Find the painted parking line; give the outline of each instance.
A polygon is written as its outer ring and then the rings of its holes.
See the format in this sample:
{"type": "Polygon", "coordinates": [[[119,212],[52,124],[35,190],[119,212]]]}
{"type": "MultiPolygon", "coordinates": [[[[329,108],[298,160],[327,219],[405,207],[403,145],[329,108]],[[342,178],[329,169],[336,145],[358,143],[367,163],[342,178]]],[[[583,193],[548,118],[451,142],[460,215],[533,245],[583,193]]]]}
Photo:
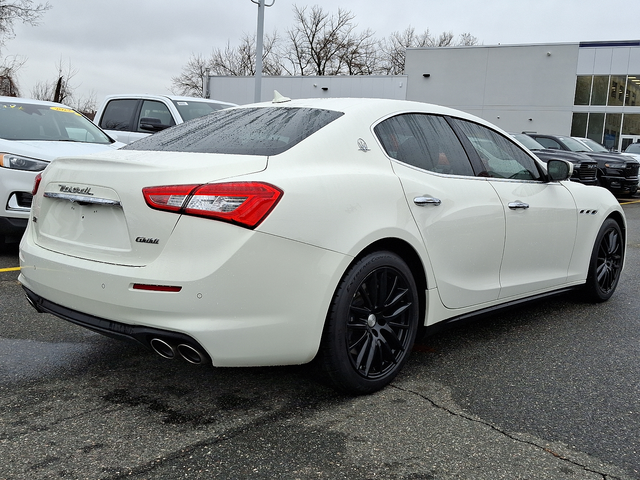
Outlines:
{"type": "Polygon", "coordinates": [[[628,201],[621,201],[620,204],[623,205],[633,204],[640,203],[640,200],[630,200],[628,201]]]}
{"type": "Polygon", "coordinates": [[[20,267],[14,267],[10,268],[0,268],[0,273],[5,272],[15,271],[19,271],[20,269],[20,267]]]}

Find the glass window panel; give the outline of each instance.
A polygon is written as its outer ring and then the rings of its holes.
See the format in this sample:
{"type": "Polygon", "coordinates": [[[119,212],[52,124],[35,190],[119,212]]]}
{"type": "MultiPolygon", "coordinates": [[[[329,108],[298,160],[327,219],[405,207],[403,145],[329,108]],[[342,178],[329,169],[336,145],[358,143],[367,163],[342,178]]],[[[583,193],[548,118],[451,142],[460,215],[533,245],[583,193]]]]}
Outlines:
{"type": "Polygon", "coordinates": [[[609,150],[616,149],[618,144],[621,127],[622,119],[622,114],[606,114],[604,136],[602,144],[609,150]]]}
{"type": "Polygon", "coordinates": [[[591,101],[591,105],[606,105],[608,94],[609,80],[609,76],[594,76],[593,81],[593,85],[591,101]]]}
{"type": "Polygon", "coordinates": [[[604,123],[605,113],[591,113],[589,116],[587,133],[587,137],[599,143],[602,143],[602,139],[604,127],[604,123]]]}
{"type": "Polygon", "coordinates": [[[625,114],[623,119],[622,134],[625,135],[640,135],[640,114],[625,114]]]}
{"type": "Polygon", "coordinates": [[[423,114],[404,114],[385,120],[374,128],[375,132],[388,155],[402,162],[427,170],[439,173],[471,176],[475,175],[470,162],[462,145],[452,129],[443,117],[423,114]]]}
{"type": "Polygon", "coordinates": [[[506,178],[524,180],[536,180],[542,178],[535,161],[511,140],[484,126],[470,122],[457,119],[455,120],[476,150],[485,170],[478,175],[499,178],[506,178]]]}
{"type": "Polygon", "coordinates": [[[586,137],[588,113],[573,113],[573,117],[571,131],[571,136],[582,137],[586,137]]]}
{"type": "Polygon", "coordinates": [[[626,93],[625,104],[627,106],[636,106],[640,105],[640,75],[631,75],[628,76],[626,93]]]}
{"type": "Polygon", "coordinates": [[[626,81],[626,76],[612,76],[610,82],[608,102],[608,106],[623,106],[625,97],[624,96],[626,81]]]}
{"type": "Polygon", "coordinates": [[[577,78],[574,105],[589,105],[590,96],[591,94],[592,76],[578,76],[577,78]]]}

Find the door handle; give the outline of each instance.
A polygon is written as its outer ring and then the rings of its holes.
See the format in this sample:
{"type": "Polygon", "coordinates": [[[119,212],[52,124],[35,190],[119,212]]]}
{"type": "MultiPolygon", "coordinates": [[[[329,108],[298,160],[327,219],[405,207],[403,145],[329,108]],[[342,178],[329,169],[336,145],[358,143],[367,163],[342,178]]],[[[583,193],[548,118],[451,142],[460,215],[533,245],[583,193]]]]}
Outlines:
{"type": "Polygon", "coordinates": [[[441,200],[437,198],[428,196],[418,196],[420,197],[415,197],[413,201],[417,206],[421,206],[432,205],[438,206],[441,204],[441,200]]]}
{"type": "Polygon", "coordinates": [[[513,210],[522,209],[527,209],[529,208],[529,204],[520,201],[516,201],[514,202],[510,202],[508,205],[509,208],[513,210]]]}

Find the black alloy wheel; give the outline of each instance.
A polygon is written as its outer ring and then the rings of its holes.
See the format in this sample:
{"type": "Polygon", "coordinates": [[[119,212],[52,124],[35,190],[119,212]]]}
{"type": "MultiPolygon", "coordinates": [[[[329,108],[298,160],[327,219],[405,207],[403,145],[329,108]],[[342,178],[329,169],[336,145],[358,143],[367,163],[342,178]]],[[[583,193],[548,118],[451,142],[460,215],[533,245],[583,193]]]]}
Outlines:
{"type": "Polygon", "coordinates": [[[624,250],[624,239],[619,224],[612,219],[607,219],[603,224],[596,238],[591,258],[586,286],[587,292],[589,299],[596,302],[600,302],[608,300],[614,292],[617,286],[623,266],[624,250]]]}
{"type": "Polygon", "coordinates": [[[346,273],[337,289],[326,323],[319,359],[322,368],[336,388],[345,392],[357,394],[369,393],[381,389],[393,380],[406,361],[412,348],[417,331],[419,306],[417,288],[410,269],[400,257],[390,252],[375,252],[360,259],[346,273]]]}

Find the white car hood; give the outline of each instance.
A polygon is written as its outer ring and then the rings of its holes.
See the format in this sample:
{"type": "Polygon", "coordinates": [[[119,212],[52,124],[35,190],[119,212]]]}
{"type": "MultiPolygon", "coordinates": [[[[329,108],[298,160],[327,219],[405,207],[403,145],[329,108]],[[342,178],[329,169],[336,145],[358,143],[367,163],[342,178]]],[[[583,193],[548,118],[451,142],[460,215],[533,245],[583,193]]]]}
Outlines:
{"type": "Polygon", "coordinates": [[[88,155],[112,149],[118,149],[126,144],[119,142],[115,142],[111,144],[86,143],[69,141],[16,141],[0,139],[0,152],[20,155],[49,162],[60,156],[65,156],[88,155]]]}

